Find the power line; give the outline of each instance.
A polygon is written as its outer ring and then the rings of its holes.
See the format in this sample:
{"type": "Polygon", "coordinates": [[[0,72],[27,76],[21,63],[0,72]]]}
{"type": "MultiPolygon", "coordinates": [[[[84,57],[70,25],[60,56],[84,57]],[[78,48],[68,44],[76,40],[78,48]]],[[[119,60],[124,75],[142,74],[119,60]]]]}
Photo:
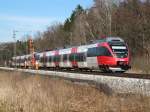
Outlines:
{"type": "Polygon", "coordinates": [[[16,32],[19,32],[15,30],[13,30],[13,34],[14,44],[14,58],[16,55],[16,32]]]}

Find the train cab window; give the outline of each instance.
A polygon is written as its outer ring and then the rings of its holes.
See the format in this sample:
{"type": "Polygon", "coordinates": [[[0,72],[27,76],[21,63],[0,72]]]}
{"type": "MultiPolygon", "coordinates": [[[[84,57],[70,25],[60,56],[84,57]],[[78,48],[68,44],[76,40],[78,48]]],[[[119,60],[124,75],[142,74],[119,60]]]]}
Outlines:
{"type": "Polygon", "coordinates": [[[128,51],[126,47],[127,46],[119,46],[115,47],[112,47],[112,51],[115,53],[118,58],[126,58],[128,55],[128,51]]]}
{"type": "Polygon", "coordinates": [[[119,58],[126,58],[128,55],[128,50],[126,44],[127,43],[121,42],[114,42],[116,43],[112,42],[114,43],[109,43],[110,46],[114,54],[117,54],[115,55],[119,58]]]}
{"type": "Polygon", "coordinates": [[[91,57],[100,56],[112,56],[109,50],[105,47],[95,47],[93,48],[89,48],[87,53],[87,57],[91,57]]]}

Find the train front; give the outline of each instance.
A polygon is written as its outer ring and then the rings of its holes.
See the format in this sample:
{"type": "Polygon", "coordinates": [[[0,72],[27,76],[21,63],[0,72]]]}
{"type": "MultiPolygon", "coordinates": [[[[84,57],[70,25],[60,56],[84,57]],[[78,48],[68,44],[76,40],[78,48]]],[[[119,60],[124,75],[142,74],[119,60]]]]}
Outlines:
{"type": "Polygon", "coordinates": [[[110,54],[109,56],[100,56],[99,59],[100,57],[99,62],[99,64],[103,66],[100,67],[104,68],[104,70],[116,72],[118,71],[120,72],[124,72],[131,68],[130,65],[130,56],[128,47],[126,43],[120,38],[116,38],[116,37],[114,38],[107,38],[105,44],[101,44],[100,46],[104,46],[109,50],[110,54]]]}

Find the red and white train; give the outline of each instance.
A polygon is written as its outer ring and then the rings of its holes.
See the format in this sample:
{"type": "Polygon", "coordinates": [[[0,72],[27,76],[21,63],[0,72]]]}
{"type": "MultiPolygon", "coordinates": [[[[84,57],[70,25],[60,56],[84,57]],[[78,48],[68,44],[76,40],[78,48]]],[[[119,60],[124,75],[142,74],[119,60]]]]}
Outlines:
{"type": "MultiPolygon", "coordinates": [[[[126,43],[121,38],[117,37],[109,37],[99,40],[94,43],[87,45],[82,45],[80,46],[63,49],[56,50],[43,52],[34,54],[35,60],[35,65],[38,65],[38,68],[45,68],[43,67],[50,68],[57,68],[74,69],[78,69],[97,70],[101,70],[106,72],[111,71],[119,71],[124,72],[130,68],[130,56],[128,47],[126,43]]],[[[32,55],[26,55],[22,56],[12,57],[12,66],[23,67],[28,68],[32,67],[31,58],[32,60],[32,55]]]]}

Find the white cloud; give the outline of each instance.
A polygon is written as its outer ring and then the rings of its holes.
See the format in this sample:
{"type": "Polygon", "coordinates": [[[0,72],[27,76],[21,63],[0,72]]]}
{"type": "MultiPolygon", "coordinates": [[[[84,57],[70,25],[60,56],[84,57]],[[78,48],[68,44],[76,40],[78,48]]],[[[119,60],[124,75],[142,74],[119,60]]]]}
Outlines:
{"type": "Polygon", "coordinates": [[[57,19],[59,18],[49,17],[35,17],[25,16],[21,16],[7,15],[0,15],[0,22],[1,20],[4,21],[15,22],[19,23],[23,22],[21,23],[26,23],[41,24],[47,24],[57,20],[59,21],[61,21],[57,19]]]}
{"type": "Polygon", "coordinates": [[[17,33],[16,37],[18,38],[16,39],[20,39],[23,35],[29,33],[26,31],[32,31],[32,35],[38,31],[42,31],[46,30],[47,27],[51,25],[53,24],[51,23],[59,22],[63,22],[64,20],[60,18],[48,17],[36,17],[24,16],[8,15],[4,15],[0,14],[0,41],[13,41],[12,38],[12,32],[13,30],[22,31],[22,32],[17,33]]]}

